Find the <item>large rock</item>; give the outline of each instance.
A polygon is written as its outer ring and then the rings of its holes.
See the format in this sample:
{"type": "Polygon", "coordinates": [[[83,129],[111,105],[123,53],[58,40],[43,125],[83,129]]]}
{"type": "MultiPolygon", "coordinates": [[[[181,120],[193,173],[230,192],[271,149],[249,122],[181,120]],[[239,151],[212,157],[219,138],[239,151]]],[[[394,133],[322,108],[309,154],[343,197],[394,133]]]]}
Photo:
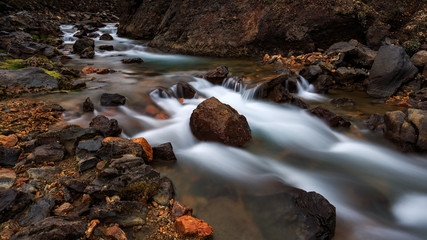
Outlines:
{"type": "Polygon", "coordinates": [[[78,218],[70,217],[49,217],[29,227],[23,229],[15,234],[10,240],[35,240],[58,239],[68,240],[74,239],[78,239],[83,238],[86,230],[86,225],[83,221],[78,218]]]}
{"type": "Polygon", "coordinates": [[[74,43],[73,48],[73,53],[75,54],[79,54],[83,52],[86,48],[92,47],[92,49],[95,49],[95,44],[94,40],[93,40],[89,38],[81,38],[83,39],[79,39],[74,43]]]}
{"type": "Polygon", "coordinates": [[[146,156],[141,145],[130,140],[117,137],[107,137],[109,138],[105,138],[102,142],[102,148],[97,151],[97,155],[101,157],[102,158],[108,158],[106,159],[115,158],[119,158],[123,156],[123,155],[130,154],[134,155],[138,157],[144,157],[148,162],[148,156],[146,156]]]}
{"type": "Polygon", "coordinates": [[[408,109],[408,121],[409,121],[416,127],[417,131],[418,137],[416,145],[417,148],[422,151],[427,151],[427,110],[413,109],[408,109]]]}
{"type": "Polygon", "coordinates": [[[100,40],[109,41],[113,40],[113,38],[110,34],[106,33],[105,33],[101,35],[99,39],[100,40]]]}
{"type": "Polygon", "coordinates": [[[120,135],[122,131],[122,129],[120,128],[116,119],[109,119],[103,115],[99,115],[94,118],[91,121],[89,126],[94,128],[100,131],[104,137],[115,137],[120,135]]]}
{"type": "Polygon", "coordinates": [[[46,44],[39,43],[31,41],[12,41],[8,46],[6,50],[9,55],[15,58],[19,58],[24,59],[35,56],[45,56],[49,58],[59,55],[55,49],[55,48],[46,44]]]}
{"type": "Polygon", "coordinates": [[[134,201],[117,201],[119,202],[106,203],[98,206],[92,207],[90,213],[88,217],[90,219],[98,219],[105,223],[116,223],[123,227],[131,227],[145,224],[145,220],[148,210],[142,203],[134,201]]]}
{"type": "Polygon", "coordinates": [[[364,40],[364,29],[358,17],[358,12],[363,12],[366,19],[372,19],[370,8],[362,3],[357,3],[351,0],[313,1],[307,1],[303,3],[299,1],[225,1],[219,2],[211,0],[197,2],[184,0],[176,1],[162,0],[153,2],[141,1],[131,1],[121,0],[122,14],[120,18],[119,34],[136,38],[152,40],[149,45],[166,50],[170,50],[199,55],[235,56],[256,55],[261,55],[260,53],[281,51],[286,52],[290,49],[296,49],[310,51],[320,48],[325,49],[334,42],[352,39],[364,40]]]}
{"type": "Polygon", "coordinates": [[[214,84],[218,84],[220,85],[228,75],[229,73],[228,67],[223,65],[224,66],[220,66],[206,73],[203,77],[210,82],[214,84]]]}
{"type": "Polygon", "coordinates": [[[14,166],[18,161],[20,154],[21,156],[22,150],[19,148],[9,148],[0,146],[0,166],[14,166]]]}
{"type": "Polygon", "coordinates": [[[190,120],[190,127],[193,134],[196,138],[202,141],[213,141],[232,146],[241,147],[249,143],[252,138],[250,128],[245,117],[241,115],[234,109],[230,106],[222,103],[214,97],[212,97],[199,104],[192,114],[190,120]]]}
{"type": "Polygon", "coordinates": [[[413,65],[408,56],[402,47],[388,45],[390,46],[382,46],[379,50],[378,54],[370,71],[369,82],[367,88],[367,93],[371,96],[380,98],[392,96],[400,86],[413,78],[417,72],[417,68],[413,65]]]}
{"type": "Polygon", "coordinates": [[[55,205],[55,199],[53,195],[46,195],[46,196],[40,199],[33,205],[31,207],[26,214],[22,217],[18,221],[21,226],[28,226],[44,219],[50,216],[50,212],[53,208],[55,205]]]}
{"type": "Polygon", "coordinates": [[[47,91],[51,90],[58,89],[58,83],[57,79],[47,74],[43,69],[37,68],[26,68],[28,69],[16,70],[0,70],[0,88],[5,86],[6,90],[6,94],[12,95],[16,93],[31,91],[47,91]]]}
{"type": "Polygon", "coordinates": [[[179,217],[175,222],[175,226],[180,235],[186,237],[195,236],[200,239],[210,236],[213,234],[213,228],[208,224],[202,220],[187,215],[185,216],[179,217]]]}
{"type": "Polygon", "coordinates": [[[126,102],[126,98],[123,96],[119,94],[113,94],[105,93],[101,95],[101,99],[100,101],[102,106],[115,106],[124,105],[126,102]]]}
{"type": "Polygon", "coordinates": [[[385,136],[398,146],[402,151],[414,151],[415,145],[417,141],[417,134],[415,129],[406,119],[406,115],[401,111],[395,111],[391,112],[387,112],[384,116],[384,121],[386,128],[385,136]]]}
{"type": "Polygon", "coordinates": [[[58,143],[53,143],[51,144],[43,145],[38,147],[28,156],[27,160],[32,161],[36,163],[51,162],[57,162],[61,161],[64,157],[65,153],[64,149],[62,145],[58,143]]]}
{"type": "Polygon", "coordinates": [[[26,209],[32,201],[30,194],[19,191],[12,189],[6,189],[8,190],[4,190],[0,191],[0,223],[2,223],[14,217],[22,211],[26,209]]]}

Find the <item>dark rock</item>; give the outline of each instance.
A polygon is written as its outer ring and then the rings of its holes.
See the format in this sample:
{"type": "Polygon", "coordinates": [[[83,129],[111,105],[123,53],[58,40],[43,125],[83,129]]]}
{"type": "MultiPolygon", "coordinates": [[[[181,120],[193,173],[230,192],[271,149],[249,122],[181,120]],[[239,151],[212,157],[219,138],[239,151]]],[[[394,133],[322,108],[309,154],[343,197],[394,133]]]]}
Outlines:
{"type": "Polygon", "coordinates": [[[355,104],[354,100],[350,98],[337,98],[330,101],[332,102],[330,103],[335,104],[336,107],[350,106],[354,106],[355,104]]]}
{"type": "Polygon", "coordinates": [[[51,90],[58,89],[58,83],[57,79],[47,74],[43,69],[37,68],[26,68],[28,69],[16,70],[0,70],[0,86],[5,87],[7,92],[10,91],[10,95],[14,95],[18,92],[37,91],[47,91],[51,90]]]}
{"type": "Polygon", "coordinates": [[[121,62],[125,64],[138,63],[142,63],[144,62],[143,59],[139,58],[128,58],[120,60],[123,61],[121,62]]]}
{"type": "Polygon", "coordinates": [[[416,67],[421,68],[427,66],[427,51],[423,50],[416,53],[411,57],[411,61],[416,67]]]}
{"type": "MultiPolygon", "coordinates": [[[[100,156],[101,159],[105,159],[118,158],[122,157],[123,155],[130,154],[134,155],[138,157],[144,157],[142,156],[146,154],[143,150],[141,145],[130,140],[117,137],[107,137],[109,138],[105,138],[102,142],[102,148],[97,151],[97,155],[100,156]]],[[[146,157],[147,159],[146,160],[148,161],[148,157],[146,157]]]]}
{"type": "Polygon", "coordinates": [[[427,110],[413,109],[408,109],[408,121],[413,124],[413,125],[416,129],[417,134],[418,136],[416,146],[420,151],[427,151],[427,110]]]}
{"type": "Polygon", "coordinates": [[[71,217],[49,217],[29,227],[25,228],[14,235],[10,240],[35,240],[58,239],[78,239],[83,238],[86,230],[86,223],[81,220],[82,219],[71,217]]]}
{"type": "Polygon", "coordinates": [[[316,92],[321,93],[327,93],[333,84],[333,81],[332,76],[325,74],[321,74],[323,75],[318,76],[314,82],[313,82],[316,92]]]}
{"type": "Polygon", "coordinates": [[[78,54],[82,53],[85,49],[91,47],[93,49],[95,48],[95,44],[94,40],[93,40],[89,38],[82,38],[84,39],[79,39],[74,43],[73,48],[73,52],[74,54],[78,54]]]}
{"type": "Polygon", "coordinates": [[[342,84],[350,82],[362,82],[370,75],[361,69],[350,68],[344,67],[340,67],[332,74],[333,76],[336,80],[338,84],[342,84]]]}
{"type": "Polygon", "coordinates": [[[382,41],[390,34],[389,29],[390,31],[390,25],[374,25],[369,27],[366,36],[366,44],[374,49],[379,49],[382,44],[382,41]]]}
{"type": "Polygon", "coordinates": [[[190,117],[190,127],[193,134],[196,138],[202,141],[213,141],[236,147],[241,147],[249,143],[252,138],[250,128],[244,116],[239,114],[235,109],[228,105],[220,102],[216,98],[212,97],[199,104],[190,117]]]}
{"type": "Polygon", "coordinates": [[[79,171],[82,172],[86,171],[95,167],[97,164],[99,160],[97,157],[93,156],[90,156],[83,159],[78,162],[79,171]]]}
{"type": "Polygon", "coordinates": [[[115,119],[109,119],[103,115],[99,115],[92,119],[92,120],[89,125],[89,126],[94,128],[100,131],[104,137],[113,137],[118,136],[121,134],[122,130],[119,126],[117,120],[115,119]]]}
{"type": "Polygon", "coordinates": [[[78,126],[72,125],[70,126],[64,127],[59,133],[59,138],[60,142],[64,145],[65,149],[70,155],[74,155],[76,147],[79,141],[92,138],[96,136],[100,133],[96,128],[82,128],[78,126]]]}
{"type": "Polygon", "coordinates": [[[20,225],[25,227],[35,223],[44,219],[50,216],[50,212],[53,208],[55,205],[55,199],[53,195],[46,195],[46,196],[36,201],[31,207],[25,215],[18,220],[18,221],[20,225]]]}
{"type": "Polygon", "coordinates": [[[114,106],[125,105],[126,101],[126,98],[123,96],[119,94],[111,94],[105,93],[101,95],[101,105],[104,106],[114,106]]]}
{"type": "Polygon", "coordinates": [[[307,81],[312,82],[316,77],[322,73],[322,70],[320,66],[316,65],[310,65],[309,67],[304,69],[300,71],[300,75],[304,77],[307,81]]]}
{"type": "Polygon", "coordinates": [[[5,49],[9,48],[7,47],[13,42],[11,41],[22,42],[31,42],[34,40],[33,39],[30,34],[20,31],[16,31],[18,32],[0,32],[0,48],[5,49]]]}
{"type": "Polygon", "coordinates": [[[365,122],[366,127],[367,126],[369,130],[381,133],[384,133],[386,129],[384,121],[384,115],[382,115],[375,113],[376,114],[372,114],[365,122]]]}
{"type": "Polygon", "coordinates": [[[100,51],[101,50],[108,51],[113,51],[114,50],[114,46],[112,45],[103,45],[99,46],[100,51]]]}
{"type": "Polygon", "coordinates": [[[160,186],[158,192],[153,196],[153,200],[160,205],[167,206],[169,206],[170,201],[174,196],[175,192],[174,187],[172,182],[169,178],[165,177],[164,177],[160,179],[160,186]]]}
{"type": "Polygon", "coordinates": [[[98,33],[93,33],[95,32],[87,34],[87,37],[92,38],[96,38],[100,36],[98,33]]]}
{"type": "Polygon", "coordinates": [[[156,89],[155,89],[150,92],[150,96],[164,98],[170,98],[174,97],[172,93],[168,90],[170,89],[162,88],[158,88],[156,89]]]}
{"type": "Polygon", "coordinates": [[[57,162],[61,161],[64,157],[65,153],[64,149],[62,145],[58,143],[51,143],[53,144],[43,145],[38,147],[29,155],[27,159],[30,161],[34,161],[35,163],[52,162],[57,162]]]}
{"type": "Polygon", "coordinates": [[[185,206],[181,204],[177,201],[174,201],[174,203],[172,209],[172,216],[174,220],[182,216],[187,215],[191,216],[193,211],[193,209],[189,207],[185,206]]]}
{"type": "Polygon", "coordinates": [[[309,113],[321,119],[327,123],[330,127],[340,127],[349,128],[352,124],[347,120],[340,116],[339,116],[327,109],[319,106],[319,107],[314,108],[309,110],[309,113]]]}
{"type": "Polygon", "coordinates": [[[94,58],[95,52],[93,47],[88,47],[86,48],[82,51],[80,53],[80,58],[85,58],[90,59],[94,58]]]}
{"type": "Polygon", "coordinates": [[[394,111],[392,112],[387,112],[384,116],[384,120],[386,128],[385,136],[398,146],[402,151],[413,151],[415,145],[417,141],[417,136],[416,131],[410,123],[405,120],[406,116],[402,111],[394,111]]]}
{"type": "Polygon", "coordinates": [[[176,88],[176,97],[179,98],[190,99],[195,97],[197,92],[189,83],[181,81],[182,82],[177,83],[176,88]]]}
{"type": "Polygon", "coordinates": [[[367,93],[371,96],[376,97],[389,97],[400,87],[402,83],[406,83],[414,77],[418,70],[411,62],[408,56],[403,48],[395,46],[382,46],[379,50],[378,54],[370,71],[367,93]]]}
{"type": "Polygon", "coordinates": [[[340,53],[346,53],[351,51],[355,49],[356,47],[353,43],[349,42],[337,42],[330,46],[327,50],[327,54],[340,53]]]}
{"type": "Polygon", "coordinates": [[[30,194],[19,191],[12,189],[9,189],[5,190],[1,190],[0,193],[0,223],[2,223],[14,217],[18,214],[24,210],[31,204],[32,200],[31,196],[30,194]]]}
{"type": "Polygon", "coordinates": [[[100,40],[108,41],[112,41],[113,39],[113,38],[110,34],[106,33],[105,33],[101,35],[99,39],[100,40]]]}
{"type": "Polygon", "coordinates": [[[153,163],[160,163],[171,164],[176,163],[177,160],[173,150],[172,144],[169,142],[153,147],[153,163]]]}
{"type": "Polygon", "coordinates": [[[59,179],[58,183],[65,186],[66,187],[70,190],[74,192],[80,193],[84,193],[86,188],[88,184],[85,180],[74,179],[69,177],[63,177],[59,179]]]}
{"type": "Polygon", "coordinates": [[[145,224],[145,220],[148,210],[142,203],[134,201],[119,201],[117,202],[107,203],[98,206],[92,207],[90,213],[88,217],[90,219],[98,219],[107,224],[113,223],[117,223],[122,227],[127,227],[140,226],[145,224]]]}
{"type": "Polygon", "coordinates": [[[370,68],[372,65],[377,54],[377,52],[359,43],[355,40],[351,40],[348,42],[339,42],[332,45],[327,51],[327,55],[334,55],[341,54],[339,59],[342,59],[342,62],[352,66],[370,68]]]}
{"type": "Polygon", "coordinates": [[[48,176],[51,176],[55,174],[56,172],[56,168],[54,167],[43,167],[39,168],[31,168],[27,170],[28,175],[30,179],[44,179],[48,176]]]}
{"type": "Polygon", "coordinates": [[[22,150],[19,148],[9,148],[0,146],[0,166],[14,166],[18,161],[20,154],[21,156],[22,150]]]}
{"type": "Polygon", "coordinates": [[[102,147],[102,142],[104,138],[99,136],[98,136],[93,139],[87,140],[83,140],[79,142],[76,148],[75,154],[77,159],[82,159],[91,156],[95,155],[98,150],[102,147]]]}
{"type": "Polygon", "coordinates": [[[16,178],[16,176],[15,171],[4,168],[5,169],[0,169],[0,190],[8,189],[12,187],[15,182],[16,178]]]}
{"type": "Polygon", "coordinates": [[[229,73],[228,67],[223,65],[218,67],[217,68],[206,73],[203,77],[204,78],[210,82],[214,84],[219,84],[220,86],[226,77],[227,79],[227,77],[229,73]]]}
{"type": "Polygon", "coordinates": [[[86,99],[83,104],[83,111],[86,112],[93,112],[94,110],[94,105],[90,98],[89,97],[87,98],[86,99]]]}
{"type": "Polygon", "coordinates": [[[25,41],[25,42],[12,41],[8,46],[6,50],[9,55],[15,58],[19,58],[24,59],[35,56],[45,56],[49,58],[50,58],[54,57],[58,55],[53,47],[48,45],[31,41],[29,42],[25,41]]]}
{"type": "Polygon", "coordinates": [[[84,31],[80,31],[78,32],[72,36],[78,38],[80,39],[84,37],[87,37],[87,33],[84,31]]]}

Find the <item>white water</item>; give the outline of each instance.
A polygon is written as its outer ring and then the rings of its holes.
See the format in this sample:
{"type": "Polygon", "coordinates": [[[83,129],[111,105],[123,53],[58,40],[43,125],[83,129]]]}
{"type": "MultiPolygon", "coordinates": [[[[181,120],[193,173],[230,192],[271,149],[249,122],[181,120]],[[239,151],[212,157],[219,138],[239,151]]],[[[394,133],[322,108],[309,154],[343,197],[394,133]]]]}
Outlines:
{"type": "MultiPolygon", "coordinates": [[[[261,184],[266,177],[274,177],[287,184],[309,191],[315,191],[321,194],[337,208],[337,226],[344,226],[348,230],[343,239],[427,239],[427,234],[427,165],[425,159],[402,154],[373,143],[351,138],[331,129],[321,121],[311,116],[304,110],[290,106],[252,100],[256,88],[248,89],[240,83],[231,78],[224,82],[223,86],[214,85],[200,78],[196,78],[190,83],[200,95],[207,98],[214,96],[222,102],[230,105],[246,117],[251,128],[254,140],[252,146],[247,149],[239,149],[215,143],[201,142],[194,138],[189,128],[189,119],[192,112],[205,98],[186,99],[183,104],[172,98],[161,98],[156,94],[151,94],[151,98],[171,116],[166,120],[158,120],[141,114],[126,106],[119,107],[120,111],[111,117],[119,119],[131,119],[138,122],[144,131],[131,133],[131,137],[145,137],[152,146],[171,141],[181,166],[193,166],[212,173],[222,180],[248,185],[261,184]],[[365,206],[359,202],[367,199],[377,207],[365,206]],[[390,207],[370,194],[381,197],[389,201],[390,207]]],[[[141,57],[145,60],[173,62],[177,61],[194,62],[196,58],[146,52],[143,46],[135,45],[132,41],[118,37],[111,24],[99,32],[110,32],[115,39],[114,44],[119,50],[111,52],[96,52],[97,57],[104,58],[119,54],[129,57],[141,57]]],[[[313,88],[303,79],[298,84],[298,96],[309,100],[326,101],[327,97],[313,93],[313,88]]],[[[71,34],[65,34],[64,39],[73,42],[71,34]]],[[[71,32],[73,27],[63,26],[64,32],[71,32]]],[[[272,239],[281,239],[283,236],[273,236],[272,239]]],[[[97,44],[111,44],[98,40],[97,44]]],[[[119,121],[125,128],[126,123],[119,121]]]]}

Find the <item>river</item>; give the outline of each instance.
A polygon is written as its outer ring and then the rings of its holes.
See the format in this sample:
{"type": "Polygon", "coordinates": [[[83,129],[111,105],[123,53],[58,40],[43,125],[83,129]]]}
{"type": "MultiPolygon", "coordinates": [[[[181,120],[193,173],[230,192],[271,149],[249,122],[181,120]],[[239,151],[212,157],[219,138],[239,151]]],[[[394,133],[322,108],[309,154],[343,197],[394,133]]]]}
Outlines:
{"type": "MultiPolygon", "coordinates": [[[[123,130],[123,137],[145,137],[152,146],[171,141],[178,159],[176,166],[159,167],[160,172],[173,180],[179,201],[194,208],[194,214],[214,226],[214,239],[292,239],[280,222],[266,221],[266,214],[278,212],[280,207],[273,198],[262,198],[264,206],[260,210],[253,202],[253,196],[267,196],[280,191],[285,184],[321,194],[336,207],[337,217],[336,239],[382,239],[386,240],[417,239],[427,239],[427,155],[403,154],[394,150],[390,144],[369,132],[362,124],[362,120],[374,112],[382,112],[396,108],[377,104],[362,93],[335,91],[327,95],[315,94],[307,83],[300,83],[299,94],[313,106],[320,105],[331,107],[330,99],[339,96],[353,97],[356,101],[356,106],[336,110],[351,119],[354,127],[347,131],[337,131],[330,128],[320,120],[311,116],[304,110],[285,105],[251,99],[254,88],[263,79],[276,75],[277,66],[262,66],[253,59],[222,59],[165,54],[145,46],[144,42],[117,37],[115,24],[107,24],[99,33],[109,32],[113,37],[113,41],[96,41],[96,46],[105,44],[114,46],[115,51],[103,52],[96,47],[95,59],[81,59],[69,53],[72,58],[66,65],[78,69],[89,65],[100,68],[111,68],[118,72],[105,75],[96,75],[87,82],[87,89],[76,92],[52,94],[44,97],[61,104],[67,109],[63,116],[68,122],[87,126],[95,114],[81,113],[81,103],[90,96],[96,107],[96,112],[118,120],[123,130]],[[192,112],[201,101],[212,96],[231,106],[246,117],[252,130],[253,141],[247,148],[239,149],[209,142],[201,142],[194,138],[189,128],[189,119],[192,112]],[[158,86],[174,89],[174,84],[179,81],[188,81],[198,92],[198,98],[184,100],[183,105],[173,98],[161,98],[150,90],[158,86]],[[228,65],[232,76],[244,77],[243,84],[237,83],[231,78],[222,86],[214,85],[192,75],[212,69],[220,65],[228,65]],[[99,105],[100,95],[105,92],[118,93],[127,97],[127,105],[115,108],[106,108],[99,105]],[[157,119],[145,114],[145,107],[152,104],[159,106],[169,115],[168,119],[157,119]],[[126,65],[119,61],[127,57],[141,57],[145,63],[126,65]]],[[[76,40],[71,36],[77,31],[72,25],[62,25],[64,43],[70,46],[76,40]]]]}

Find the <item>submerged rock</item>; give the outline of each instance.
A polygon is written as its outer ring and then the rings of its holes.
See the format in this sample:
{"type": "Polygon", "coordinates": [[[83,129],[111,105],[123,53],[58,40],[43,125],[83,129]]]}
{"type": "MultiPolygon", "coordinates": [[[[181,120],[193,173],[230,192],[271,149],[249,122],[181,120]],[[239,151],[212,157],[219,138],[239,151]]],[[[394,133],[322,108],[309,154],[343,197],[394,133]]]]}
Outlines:
{"type": "Polygon", "coordinates": [[[121,62],[125,64],[138,63],[142,63],[144,62],[143,59],[139,58],[127,58],[120,60],[123,61],[121,62]]]}
{"type": "Polygon", "coordinates": [[[196,138],[202,141],[213,141],[236,147],[242,147],[250,142],[252,138],[250,128],[245,117],[241,115],[234,109],[230,106],[222,103],[214,97],[212,97],[199,104],[190,117],[190,127],[193,134],[196,138]]]}
{"type": "Polygon", "coordinates": [[[121,95],[116,93],[116,94],[103,93],[101,96],[101,105],[104,106],[116,106],[125,105],[126,101],[126,99],[125,97],[121,95]]]}
{"type": "Polygon", "coordinates": [[[114,50],[114,46],[112,45],[103,45],[99,46],[100,51],[101,50],[108,51],[113,51],[114,50]]]}
{"type": "Polygon", "coordinates": [[[109,119],[103,115],[99,115],[92,119],[92,120],[89,125],[89,126],[94,128],[101,132],[104,137],[115,137],[120,135],[122,131],[122,129],[120,128],[116,119],[109,119]]]}
{"type": "Polygon", "coordinates": [[[347,120],[340,116],[339,116],[327,109],[319,106],[319,107],[314,108],[309,110],[310,113],[315,116],[323,120],[331,127],[342,127],[347,128],[351,126],[351,123],[347,120]]]}
{"type": "Polygon", "coordinates": [[[79,54],[83,52],[86,49],[91,47],[93,49],[95,48],[95,44],[94,40],[93,40],[89,38],[81,38],[83,39],[79,39],[74,43],[73,48],[73,53],[75,54],[79,54]]]}
{"type": "Polygon", "coordinates": [[[108,41],[112,41],[113,39],[113,38],[110,34],[106,33],[105,33],[101,35],[99,39],[100,40],[108,41]]]}

